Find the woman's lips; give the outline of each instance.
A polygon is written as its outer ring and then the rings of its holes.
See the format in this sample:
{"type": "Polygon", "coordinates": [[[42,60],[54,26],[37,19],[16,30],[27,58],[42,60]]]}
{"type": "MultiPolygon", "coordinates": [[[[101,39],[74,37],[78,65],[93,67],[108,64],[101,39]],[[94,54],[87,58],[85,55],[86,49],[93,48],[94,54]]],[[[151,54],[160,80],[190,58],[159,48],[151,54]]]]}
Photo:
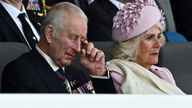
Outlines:
{"type": "Polygon", "coordinates": [[[156,53],[152,53],[149,55],[158,56],[159,56],[159,53],[154,52],[156,53]]]}

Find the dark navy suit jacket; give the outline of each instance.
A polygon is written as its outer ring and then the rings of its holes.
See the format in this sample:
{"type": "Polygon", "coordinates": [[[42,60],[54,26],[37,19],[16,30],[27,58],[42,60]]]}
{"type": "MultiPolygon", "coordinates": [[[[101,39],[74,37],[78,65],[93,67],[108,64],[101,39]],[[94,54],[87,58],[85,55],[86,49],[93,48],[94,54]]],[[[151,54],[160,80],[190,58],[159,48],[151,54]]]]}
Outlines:
{"type": "Polygon", "coordinates": [[[84,11],[88,18],[89,19],[88,24],[88,32],[87,36],[89,41],[112,41],[112,32],[113,18],[118,10],[118,8],[108,0],[96,0],[86,8],[85,7],[84,11]]]}
{"type": "MultiPolygon", "coordinates": [[[[66,92],[64,90],[65,88],[62,81],[58,78],[53,70],[44,58],[40,55],[36,49],[35,49],[30,52],[25,54],[24,54],[17,59],[8,64],[4,69],[2,77],[2,92],[8,92],[15,93],[19,92],[24,93],[62,93],[66,92]]],[[[73,67],[69,66],[65,68],[66,76],[70,83],[71,81],[76,83],[72,86],[72,91],[80,87],[86,83],[91,80],[88,74],[73,67]]],[[[114,93],[114,88],[113,83],[111,79],[93,79],[93,84],[96,91],[96,93],[114,93]]]]}
{"type": "MultiPolygon", "coordinates": [[[[0,41],[3,42],[19,42],[27,44],[26,43],[26,42],[22,34],[14,21],[2,5],[0,3],[0,41]]],[[[40,25],[38,25],[38,23],[32,13],[27,11],[27,15],[28,14],[30,20],[36,29],[38,33],[40,29],[40,25]]]]}

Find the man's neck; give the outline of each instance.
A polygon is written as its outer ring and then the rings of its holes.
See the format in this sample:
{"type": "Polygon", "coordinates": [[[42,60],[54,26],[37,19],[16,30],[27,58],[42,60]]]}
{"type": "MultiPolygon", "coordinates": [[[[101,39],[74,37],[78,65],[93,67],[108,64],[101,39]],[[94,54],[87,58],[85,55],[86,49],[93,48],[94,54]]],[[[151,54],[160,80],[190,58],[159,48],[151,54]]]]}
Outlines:
{"type": "Polygon", "coordinates": [[[22,0],[2,0],[5,2],[13,6],[22,11],[22,7],[23,5],[22,0]]]}

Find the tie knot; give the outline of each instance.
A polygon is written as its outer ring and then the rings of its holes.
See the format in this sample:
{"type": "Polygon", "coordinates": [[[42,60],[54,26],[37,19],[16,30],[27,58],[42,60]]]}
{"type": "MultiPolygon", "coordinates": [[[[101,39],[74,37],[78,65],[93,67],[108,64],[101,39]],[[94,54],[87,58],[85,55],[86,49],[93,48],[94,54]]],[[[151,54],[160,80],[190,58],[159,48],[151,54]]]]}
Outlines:
{"type": "Polygon", "coordinates": [[[58,72],[63,76],[65,76],[65,73],[63,69],[61,68],[60,68],[56,71],[58,72]]]}
{"type": "Polygon", "coordinates": [[[25,13],[22,13],[18,15],[18,18],[22,20],[26,19],[25,18],[25,13]]]}

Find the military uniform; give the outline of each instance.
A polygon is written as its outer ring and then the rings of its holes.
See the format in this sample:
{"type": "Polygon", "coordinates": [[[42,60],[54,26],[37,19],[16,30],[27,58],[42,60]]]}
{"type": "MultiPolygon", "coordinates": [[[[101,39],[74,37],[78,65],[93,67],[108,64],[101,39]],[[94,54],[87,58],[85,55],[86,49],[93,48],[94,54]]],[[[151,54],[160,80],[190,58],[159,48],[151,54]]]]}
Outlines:
{"type": "Polygon", "coordinates": [[[42,21],[44,16],[47,12],[49,9],[50,8],[55,4],[61,2],[69,2],[75,4],[80,7],[80,8],[84,10],[88,5],[86,1],[87,0],[78,0],[78,3],[77,0],[23,0],[23,4],[25,5],[27,11],[30,13],[34,14],[34,16],[37,21],[37,23],[41,24],[42,21]]]}
{"type": "Polygon", "coordinates": [[[23,0],[23,3],[25,7],[27,12],[34,15],[31,16],[35,18],[32,19],[36,19],[35,20],[40,27],[44,16],[43,12],[42,3],[43,2],[38,2],[42,0],[23,0]]]}
{"type": "Polygon", "coordinates": [[[52,6],[57,3],[62,2],[69,2],[74,4],[78,6],[83,10],[88,6],[87,1],[88,0],[46,0],[46,5],[51,6],[52,6]]]}

